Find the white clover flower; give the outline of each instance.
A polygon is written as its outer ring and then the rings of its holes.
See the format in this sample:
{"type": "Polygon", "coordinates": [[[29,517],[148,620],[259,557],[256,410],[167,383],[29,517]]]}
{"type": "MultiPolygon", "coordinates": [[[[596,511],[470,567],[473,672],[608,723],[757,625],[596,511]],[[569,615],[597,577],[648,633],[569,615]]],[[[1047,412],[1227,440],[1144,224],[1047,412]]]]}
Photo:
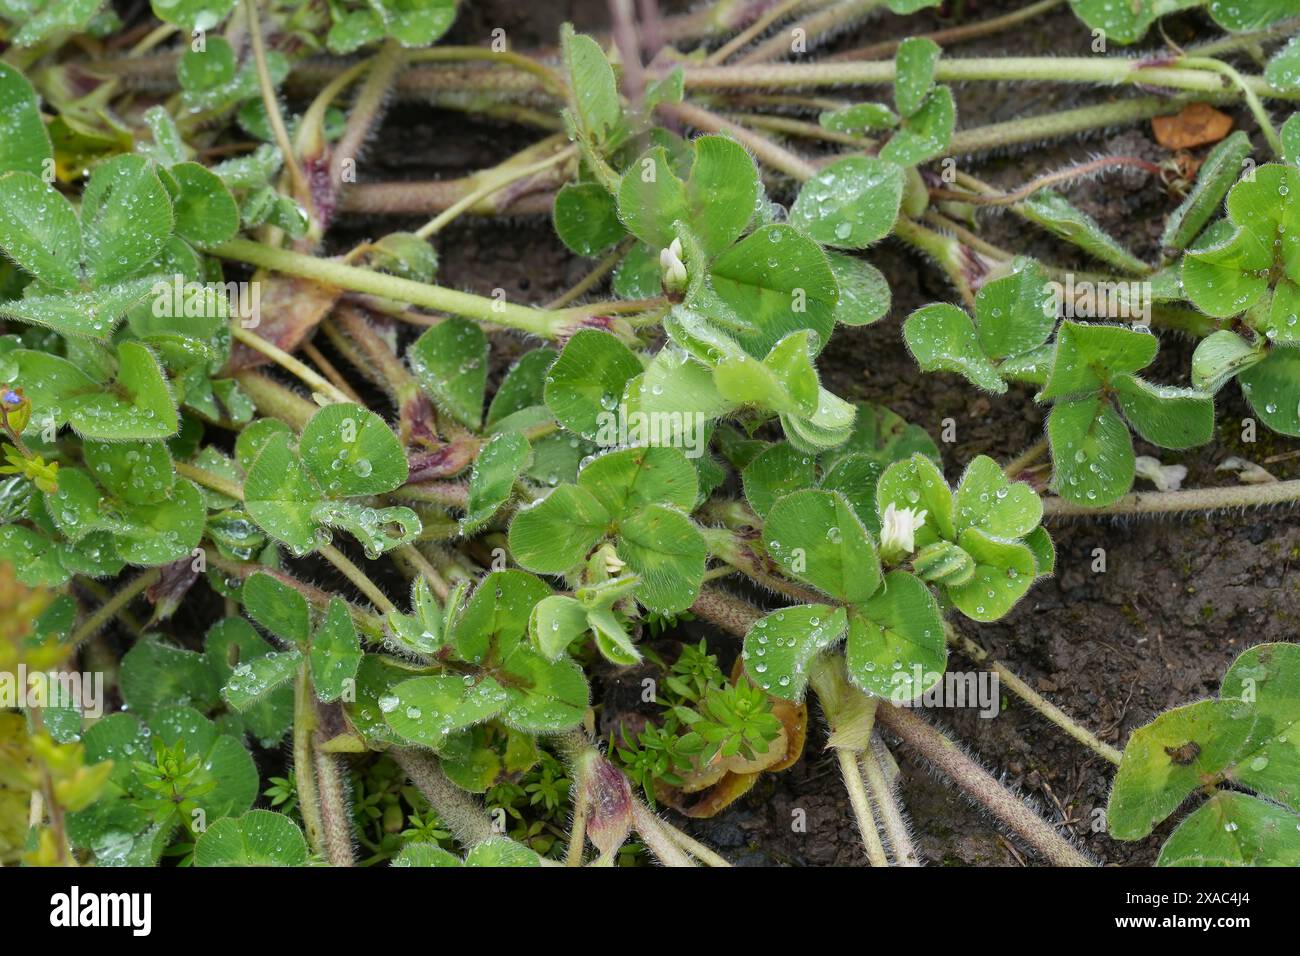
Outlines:
{"type": "Polygon", "coordinates": [[[882,516],[881,551],[886,555],[895,558],[911,554],[915,549],[915,532],[924,525],[927,511],[923,510],[915,511],[909,508],[898,509],[891,502],[886,508],[882,516]]]}
{"type": "Polygon", "coordinates": [[[1137,476],[1151,481],[1159,491],[1176,491],[1181,488],[1181,484],[1187,474],[1187,468],[1182,465],[1163,466],[1156,458],[1149,456],[1138,456],[1135,461],[1135,472],[1137,476]]]}
{"type": "Polygon", "coordinates": [[[661,276],[665,289],[670,292],[680,292],[685,288],[688,278],[686,267],[681,258],[682,250],[680,239],[674,238],[670,246],[661,250],[660,257],[661,276]]]}

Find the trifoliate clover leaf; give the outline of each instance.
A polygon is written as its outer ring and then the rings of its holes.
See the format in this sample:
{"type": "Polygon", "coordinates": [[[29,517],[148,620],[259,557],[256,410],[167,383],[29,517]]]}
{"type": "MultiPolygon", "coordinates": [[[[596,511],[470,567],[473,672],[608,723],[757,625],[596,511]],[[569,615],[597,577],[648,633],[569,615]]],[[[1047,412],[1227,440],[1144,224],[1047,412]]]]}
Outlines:
{"type": "Polygon", "coordinates": [[[899,128],[880,151],[880,158],[904,167],[914,166],[942,155],[949,147],[955,126],[956,116],[955,102],[949,86],[939,86],[929,92],[920,108],[902,121],[899,128]]]}
{"type": "Polygon", "coordinates": [[[1038,191],[1016,207],[1024,217],[1040,225],[1048,231],[1100,260],[1129,273],[1143,274],[1150,271],[1148,266],[1117,242],[1092,218],[1074,206],[1061,195],[1050,190],[1044,189],[1038,191]]]}
{"type": "Polygon", "coordinates": [[[703,255],[711,258],[729,247],[739,237],[752,218],[759,191],[759,177],[753,159],[743,147],[726,136],[708,135],[697,138],[691,145],[692,155],[690,170],[685,180],[678,177],[665,147],[653,147],[631,164],[620,182],[617,213],[629,230],[653,250],[668,248],[674,240],[680,240],[678,222],[685,223],[699,243],[703,255]]]}

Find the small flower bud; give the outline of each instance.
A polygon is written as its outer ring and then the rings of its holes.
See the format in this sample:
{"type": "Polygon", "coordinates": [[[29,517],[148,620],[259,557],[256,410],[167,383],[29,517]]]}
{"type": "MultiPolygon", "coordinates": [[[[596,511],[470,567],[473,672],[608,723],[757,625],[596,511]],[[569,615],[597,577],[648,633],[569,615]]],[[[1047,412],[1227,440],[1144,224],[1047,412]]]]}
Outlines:
{"type": "Polygon", "coordinates": [[[5,386],[0,388],[0,422],[15,435],[21,435],[31,418],[32,408],[30,401],[25,397],[21,388],[5,386]]]}
{"type": "Polygon", "coordinates": [[[582,781],[589,807],[586,828],[587,836],[600,853],[601,863],[612,864],[614,855],[629,836],[632,824],[632,793],[627,778],[612,763],[592,751],[584,757],[582,772],[582,781]]]}
{"type": "Polygon", "coordinates": [[[661,250],[660,257],[661,276],[664,289],[669,293],[679,293],[685,290],[688,280],[688,275],[685,265],[681,259],[682,249],[680,239],[675,238],[669,247],[661,250]]]}

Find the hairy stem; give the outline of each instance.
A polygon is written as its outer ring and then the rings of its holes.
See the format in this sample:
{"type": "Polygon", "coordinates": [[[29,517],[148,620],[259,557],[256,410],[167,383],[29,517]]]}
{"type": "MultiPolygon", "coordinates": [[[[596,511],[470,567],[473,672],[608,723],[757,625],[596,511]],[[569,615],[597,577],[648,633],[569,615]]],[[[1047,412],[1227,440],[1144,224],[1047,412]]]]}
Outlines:
{"type": "Polygon", "coordinates": [[[1075,517],[1136,514],[1165,514],[1293,503],[1300,500],[1300,479],[1265,484],[1196,489],[1182,491],[1129,493],[1111,504],[1098,507],[1090,507],[1058,497],[1046,497],[1043,502],[1045,515],[1075,517]]]}
{"type": "Polygon", "coordinates": [[[332,383],[292,355],[272,343],[234,322],[230,326],[231,337],[266,356],[299,379],[305,384],[336,402],[346,403],[351,401],[350,397],[332,383]]]}
{"type": "Polygon", "coordinates": [[[385,615],[396,613],[397,608],[368,576],[349,559],[330,544],[321,544],[317,552],[328,561],[347,578],[385,615]]]}
{"type": "Polygon", "coordinates": [[[1269,116],[1260,99],[1256,88],[1232,66],[1222,61],[1208,57],[1184,57],[1179,61],[1182,65],[1215,73],[1227,78],[1239,89],[1275,156],[1282,159],[1284,153],[1283,144],[1269,116]]]}
{"type": "Polygon", "coordinates": [[[211,251],[217,256],[309,279],[351,291],[372,294],[517,330],[550,339],[559,337],[564,323],[563,315],[511,303],[388,275],[247,240],[235,239],[215,247],[211,251]]]}
{"type": "Polygon", "coordinates": [[[258,0],[244,0],[244,6],[258,80],[262,98],[274,139],[282,154],[282,159],[293,183],[294,189],[299,198],[310,204],[311,200],[309,187],[297,160],[283,117],[268,65],[264,39],[258,13],[258,0]]]}
{"type": "Polygon", "coordinates": [[[696,865],[672,839],[657,816],[638,798],[634,796],[632,802],[632,818],[634,827],[646,846],[662,865],[672,867],[692,867],[696,865]]]}
{"type": "Polygon", "coordinates": [[[1092,862],[1070,844],[1050,825],[965,754],[958,745],[929,723],[907,709],[882,703],[877,709],[877,720],[896,735],[1040,853],[1055,866],[1092,866],[1092,862]]]}
{"type": "Polygon", "coordinates": [[[842,2],[812,14],[760,44],[737,61],[742,64],[764,64],[793,52],[792,45],[794,31],[799,30],[809,47],[814,46],[832,32],[884,5],[884,0],[842,0],[842,2]]]}
{"type": "Polygon", "coordinates": [[[462,847],[471,848],[495,836],[491,818],[474,799],[458,788],[446,777],[437,759],[429,752],[411,749],[393,749],[388,752],[429,802],[439,817],[462,847]]]}
{"type": "Polygon", "coordinates": [[[146,590],[160,579],[161,573],[158,569],[151,569],[143,572],[114,593],[111,597],[94,611],[72,632],[69,641],[73,646],[77,646],[90,637],[146,590]]]}
{"type": "Polygon", "coordinates": [[[342,768],[342,758],[324,752],[317,747],[313,747],[313,759],[320,800],[321,831],[326,857],[332,866],[349,867],[355,865],[350,807],[346,778],[342,768]]]}
{"type": "Polygon", "coordinates": [[[304,829],[309,844],[315,852],[328,859],[330,855],[325,841],[320,799],[316,781],[312,741],[316,723],[314,700],[307,662],[303,661],[298,671],[294,687],[294,714],[293,739],[294,777],[304,829]]]}
{"type": "Polygon", "coordinates": [[[341,136],[334,145],[330,161],[330,181],[335,184],[342,183],[342,162],[350,159],[355,161],[362,149],[365,141],[382,119],[384,103],[392,86],[406,59],[406,51],[396,39],[386,40],[373,60],[367,77],[349,109],[347,124],[341,136]]]}
{"type": "MultiPolygon", "coordinates": [[[[939,83],[982,82],[1033,82],[1108,85],[1155,86],[1201,93],[1222,93],[1231,89],[1231,81],[1202,69],[1171,66],[1126,57],[972,57],[941,59],[936,66],[935,79],[939,83]]],[[[753,87],[768,89],[810,88],[856,85],[889,85],[895,81],[895,65],[893,61],[686,67],[685,84],[688,90],[743,89],[753,87]]],[[[1259,96],[1291,100],[1300,99],[1300,91],[1280,91],[1271,87],[1263,77],[1241,76],[1241,90],[1249,89],[1259,96]]]]}
{"type": "Polygon", "coordinates": [[[701,843],[667,821],[659,820],[660,824],[671,840],[681,848],[707,866],[718,868],[728,868],[732,866],[727,860],[707,846],[701,843]]]}
{"type": "Polygon", "coordinates": [[[864,776],[869,794],[881,820],[885,834],[889,841],[895,865],[909,867],[920,866],[920,861],[910,835],[905,817],[897,799],[896,789],[886,778],[876,754],[876,746],[883,747],[878,738],[873,736],[872,744],[859,753],[859,763],[864,776]]]}
{"type": "Polygon", "coordinates": [[[872,812],[871,805],[855,755],[851,750],[836,748],[836,755],[849,799],[870,864],[874,867],[887,867],[889,863],[872,812]]]}
{"type": "MultiPolygon", "coordinates": [[[[963,41],[985,37],[1010,29],[1049,11],[1062,4],[1066,0],[1039,0],[1022,8],[1000,16],[951,28],[915,35],[930,39],[944,48],[963,41]]],[[[823,62],[882,59],[894,55],[902,40],[892,40],[827,56],[823,62]]]]}

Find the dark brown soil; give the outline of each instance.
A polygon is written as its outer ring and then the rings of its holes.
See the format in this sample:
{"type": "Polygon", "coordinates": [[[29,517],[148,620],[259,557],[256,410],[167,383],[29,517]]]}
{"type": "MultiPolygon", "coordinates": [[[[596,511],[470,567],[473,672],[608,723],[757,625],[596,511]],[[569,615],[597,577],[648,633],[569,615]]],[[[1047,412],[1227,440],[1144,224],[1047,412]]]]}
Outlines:
{"type": "MultiPolygon", "coordinates": [[[[1157,520],[1058,520],[1049,525],[1059,550],[1057,576],[1039,583],[1014,614],[993,625],[962,624],[962,629],[1059,706],[1119,748],[1132,730],[1169,707],[1216,693],[1218,678],[1237,653],[1260,640],[1294,640],[1300,611],[1300,515],[1274,510],[1157,520]],[[1105,549],[1106,572],[1092,572],[1096,549],[1105,549]]],[[[1008,459],[1041,437],[1044,415],[1026,389],[984,398],[963,381],[940,375],[921,375],[902,345],[898,324],[911,310],[930,301],[956,298],[938,269],[895,244],[887,243],[867,254],[891,281],[894,309],[870,328],[841,330],[821,361],[828,385],[844,397],[881,402],[937,436],[946,417],[956,420],[957,440],[942,449],[950,479],[977,453],[1008,459]]],[[[1095,811],[1105,806],[1113,768],[1011,697],[999,718],[979,719],[972,710],[931,714],[1002,780],[1076,837],[1079,845],[1106,864],[1151,864],[1171,823],[1144,842],[1118,843],[1093,830],[1095,811]]],[[[802,761],[784,774],[766,777],[745,799],[714,820],[691,824],[691,830],[742,864],[845,865],[865,862],[834,761],[822,748],[824,733],[819,720],[802,761]],[[806,811],[806,833],[791,829],[796,809],[806,811]]],[[[500,286],[515,301],[544,302],[574,283],[590,267],[564,250],[544,218],[478,224],[465,219],[442,234],[441,282],[485,294],[500,286]]],[[[404,104],[394,110],[363,167],[363,179],[430,178],[460,175],[499,161],[527,143],[532,133],[404,104]]],[[[949,785],[900,752],[902,794],[925,860],[940,865],[1021,865],[1034,859],[949,785]]],[[[1149,178],[1111,176],[1067,189],[1070,197],[1140,255],[1154,259],[1163,217],[1178,201],[1149,178]]],[[[604,27],[604,4],[596,0],[532,3],[500,2],[471,4],[455,31],[463,42],[482,42],[494,26],[504,26],[517,48],[553,43],[564,18],[586,29],[604,27]]],[[[1056,143],[962,163],[995,184],[1011,187],[1047,170],[1100,153],[1168,158],[1145,124],[1082,141],[1056,143]]],[[[1185,454],[1160,451],[1161,461],[1188,466],[1187,487],[1231,483],[1215,466],[1231,454],[1259,461],[1297,447],[1261,429],[1258,444],[1242,445],[1239,424],[1249,411],[1231,385],[1221,396],[1217,441],[1185,454]]],[[[959,89],[959,125],[966,126],[1076,105],[1106,96],[1085,90],[980,84],[959,89]]],[[[1088,32],[1064,8],[1013,34],[955,48],[952,53],[1087,54],[1088,32]]],[[[985,218],[981,226],[996,243],[1052,262],[1086,264],[1068,248],[1008,217],[985,218]]],[[[1191,344],[1165,335],[1156,374],[1169,383],[1185,381],[1191,344]]],[[[885,16],[837,40],[836,48],[898,36],[901,19],[885,16]]],[[[1195,39],[1205,24],[1188,16],[1169,23],[1170,36],[1179,43],[1195,39]]],[[[952,24],[934,13],[907,19],[909,33],[952,24]]],[[[967,17],[989,17],[1017,3],[967,3],[967,17]]],[[[1267,466],[1280,479],[1300,475],[1300,457],[1267,466]]],[[[389,220],[372,225],[376,231],[407,225],[389,220]]],[[[716,633],[712,638],[724,650],[730,639],[716,633]]],[[[953,668],[972,666],[957,654],[953,668]]]]}

